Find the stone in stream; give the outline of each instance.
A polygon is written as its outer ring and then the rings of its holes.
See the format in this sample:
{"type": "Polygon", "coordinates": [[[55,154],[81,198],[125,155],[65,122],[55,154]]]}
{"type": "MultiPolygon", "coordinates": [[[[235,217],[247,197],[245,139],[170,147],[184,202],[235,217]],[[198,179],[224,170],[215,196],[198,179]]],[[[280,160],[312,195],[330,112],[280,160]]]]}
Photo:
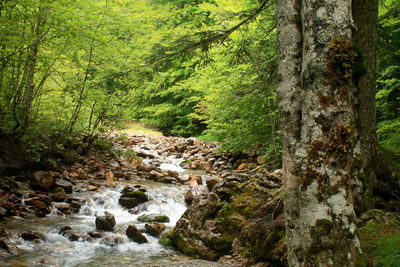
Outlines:
{"type": "Polygon", "coordinates": [[[149,199],[147,195],[144,192],[140,191],[130,191],[132,192],[123,193],[119,199],[119,204],[124,207],[130,209],[131,209],[137,206],[142,203],[147,202],[149,199]]]}
{"type": "Polygon", "coordinates": [[[55,181],[55,186],[61,188],[63,188],[65,192],[65,193],[70,194],[73,192],[73,187],[72,183],[66,180],[62,179],[58,180],[55,181]]]}
{"type": "Polygon", "coordinates": [[[145,226],[145,232],[155,237],[158,237],[166,230],[166,226],[161,223],[155,222],[151,222],[153,223],[146,223],[145,226]]]}
{"type": "Polygon", "coordinates": [[[102,238],[104,235],[102,232],[92,231],[87,233],[90,237],[95,238],[102,238]]]}
{"type": "Polygon", "coordinates": [[[41,233],[39,232],[29,231],[27,232],[23,232],[21,235],[21,237],[25,240],[31,241],[36,240],[45,240],[45,236],[41,233]]]}
{"type": "Polygon", "coordinates": [[[52,172],[36,171],[32,176],[30,182],[30,184],[32,188],[41,190],[48,191],[54,184],[54,179],[51,173],[52,172]]]}
{"type": "Polygon", "coordinates": [[[70,204],[66,203],[55,203],[55,208],[56,206],[57,210],[64,214],[70,214],[72,213],[71,206],[70,204]]]}
{"type": "Polygon", "coordinates": [[[170,220],[168,216],[159,214],[144,214],[140,216],[136,219],[140,222],[153,222],[166,223],[170,222],[170,220]]]}
{"type": "Polygon", "coordinates": [[[6,250],[10,253],[15,255],[20,253],[21,250],[12,242],[7,238],[1,238],[0,241],[0,247],[6,250]]]}
{"type": "Polygon", "coordinates": [[[55,202],[64,202],[68,197],[68,195],[64,193],[52,193],[54,194],[50,194],[50,199],[55,202]]]}
{"type": "Polygon", "coordinates": [[[95,223],[96,225],[96,229],[99,230],[109,231],[113,231],[114,227],[116,223],[115,219],[113,215],[107,212],[105,212],[105,215],[96,217],[95,223]]]}
{"type": "Polygon", "coordinates": [[[127,229],[126,230],[126,234],[128,237],[130,239],[135,242],[140,244],[149,242],[148,241],[147,238],[143,235],[135,225],[129,225],[127,229]]]}

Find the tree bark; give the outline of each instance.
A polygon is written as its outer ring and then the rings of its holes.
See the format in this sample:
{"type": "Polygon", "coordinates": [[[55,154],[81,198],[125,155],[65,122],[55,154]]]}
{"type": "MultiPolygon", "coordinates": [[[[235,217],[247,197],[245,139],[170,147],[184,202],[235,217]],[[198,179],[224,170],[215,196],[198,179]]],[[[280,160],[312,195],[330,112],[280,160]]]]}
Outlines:
{"type": "Polygon", "coordinates": [[[353,205],[352,182],[361,167],[356,163],[359,159],[360,141],[356,124],[357,114],[356,109],[357,91],[353,83],[353,67],[357,54],[352,47],[353,28],[351,0],[323,0],[319,1],[307,0],[277,0],[277,11],[279,54],[279,82],[278,90],[283,140],[283,171],[285,191],[284,201],[287,230],[288,262],[290,266],[355,266],[356,255],[361,252],[358,238],[356,234],[355,214],[353,205]]]}

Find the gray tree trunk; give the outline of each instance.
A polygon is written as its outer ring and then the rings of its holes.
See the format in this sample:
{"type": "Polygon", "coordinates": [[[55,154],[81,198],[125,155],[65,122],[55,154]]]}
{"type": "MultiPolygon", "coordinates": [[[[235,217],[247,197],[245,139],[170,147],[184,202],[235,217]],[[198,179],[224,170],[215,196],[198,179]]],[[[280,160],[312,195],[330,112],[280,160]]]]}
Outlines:
{"type": "Polygon", "coordinates": [[[356,255],[361,252],[356,230],[352,191],[351,187],[360,167],[360,140],[355,123],[357,119],[356,105],[358,92],[353,83],[353,67],[357,54],[354,50],[352,41],[353,35],[352,0],[277,0],[277,13],[279,52],[279,82],[278,92],[284,149],[283,154],[283,171],[285,191],[284,201],[287,230],[288,259],[290,266],[355,266],[356,255]]]}

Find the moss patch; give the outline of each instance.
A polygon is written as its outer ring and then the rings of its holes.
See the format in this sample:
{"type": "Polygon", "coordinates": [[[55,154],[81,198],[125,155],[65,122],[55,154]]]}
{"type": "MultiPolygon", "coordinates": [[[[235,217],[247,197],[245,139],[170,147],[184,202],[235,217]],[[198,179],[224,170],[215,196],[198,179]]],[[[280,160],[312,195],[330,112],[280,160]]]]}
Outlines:
{"type": "Polygon", "coordinates": [[[362,249],[367,258],[369,263],[373,266],[400,266],[400,229],[397,227],[388,225],[384,225],[373,222],[369,222],[364,226],[359,229],[359,235],[362,249]]]}

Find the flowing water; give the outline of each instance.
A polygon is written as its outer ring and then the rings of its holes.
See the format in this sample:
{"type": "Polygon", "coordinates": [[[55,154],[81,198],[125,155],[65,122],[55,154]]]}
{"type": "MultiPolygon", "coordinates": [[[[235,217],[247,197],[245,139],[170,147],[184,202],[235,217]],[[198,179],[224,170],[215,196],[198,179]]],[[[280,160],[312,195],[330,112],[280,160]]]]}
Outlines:
{"type": "MultiPolygon", "coordinates": [[[[165,224],[169,229],[173,227],[186,209],[183,196],[188,187],[183,185],[171,185],[145,181],[135,181],[128,184],[139,184],[147,187],[150,201],[139,205],[139,213],[135,215],[130,213],[117,203],[124,183],[115,188],[101,188],[100,192],[90,193],[75,193],[74,196],[85,200],[78,214],[67,216],[59,216],[55,209],[50,215],[43,218],[27,220],[23,219],[10,221],[2,226],[6,229],[12,230],[15,236],[13,240],[23,252],[16,256],[7,256],[0,258],[0,266],[160,266],[166,265],[171,266],[188,260],[177,252],[158,243],[158,239],[144,233],[149,242],[145,244],[138,244],[128,239],[124,233],[129,224],[134,224],[140,229],[144,229],[144,224],[137,221],[138,215],[155,213],[166,215],[170,218],[170,222],[165,224]],[[70,226],[75,234],[82,235],[95,230],[95,215],[103,215],[106,211],[114,215],[117,223],[113,232],[106,233],[107,237],[85,241],[81,239],[77,241],[72,241],[58,233],[59,229],[64,226],[70,226]],[[17,234],[28,230],[39,231],[45,235],[45,241],[35,242],[22,240],[17,234]]],[[[154,160],[158,161],[161,169],[178,171],[182,175],[187,172],[179,166],[180,160],[173,157],[161,157],[153,151],[149,151],[158,157],[154,160]]],[[[208,266],[199,263],[191,266],[208,266]]]]}

